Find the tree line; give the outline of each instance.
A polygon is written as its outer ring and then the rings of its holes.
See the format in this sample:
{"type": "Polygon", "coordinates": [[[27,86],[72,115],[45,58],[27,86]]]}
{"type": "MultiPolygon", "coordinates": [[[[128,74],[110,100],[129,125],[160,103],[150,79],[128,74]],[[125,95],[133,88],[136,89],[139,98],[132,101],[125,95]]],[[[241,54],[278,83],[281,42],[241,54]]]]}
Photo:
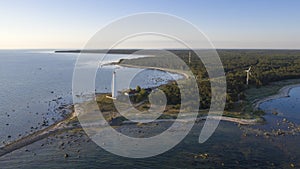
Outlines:
{"type": "MultiPolygon", "coordinates": [[[[217,50],[218,53],[222,62],[226,77],[227,86],[226,109],[231,109],[234,103],[245,98],[245,90],[250,87],[256,87],[258,88],[264,85],[267,85],[272,82],[288,79],[300,78],[300,50],[217,50]],[[249,81],[249,86],[246,85],[246,71],[251,65],[251,75],[249,81]]],[[[199,94],[201,98],[200,103],[202,109],[210,107],[211,93],[210,81],[208,74],[204,65],[197,55],[193,51],[185,50],[169,50],[170,54],[163,54],[158,57],[141,58],[128,60],[122,60],[121,63],[142,66],[147,66],[182,70],[183,72],[190,70],[195,77],[199,87],[199,94]],[[191,52],[191,57],[189,57],[189,52],[191,52]]],[[[180,104],[180,92],[177,88],[175,83],[172,83],[159,87],[166,93],[169,104],[180,104]]],[[[217,66],[215,70],[219,69],[217,66]]]]}

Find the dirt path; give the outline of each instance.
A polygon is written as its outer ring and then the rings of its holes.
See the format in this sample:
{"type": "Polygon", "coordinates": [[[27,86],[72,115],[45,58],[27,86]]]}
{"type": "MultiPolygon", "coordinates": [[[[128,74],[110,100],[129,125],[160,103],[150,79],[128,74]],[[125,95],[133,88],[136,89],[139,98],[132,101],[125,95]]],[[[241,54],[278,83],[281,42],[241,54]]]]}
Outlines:
{"type": "MultiPolygon", "coordinates": [[[[256,119],[245,119],[235,118],[223,116],[206,116],[198,118],[197,117],[196,121],[205,120],[209,119],[207,118],[214,120],[219,120],[232,122],[245,125],[257,124],[259,121],[256,119]]],[[[138,120],[142,123],[155,122],[174,122],[175,120],[181,122],[187,122],[195,120],[192,118],[184,118],[182,119],[158,119],[153,121],[151,120],[138,120]]],[[[121,124],[135,124],[136,122],[129,121],[125,121],[121,124]]]]}

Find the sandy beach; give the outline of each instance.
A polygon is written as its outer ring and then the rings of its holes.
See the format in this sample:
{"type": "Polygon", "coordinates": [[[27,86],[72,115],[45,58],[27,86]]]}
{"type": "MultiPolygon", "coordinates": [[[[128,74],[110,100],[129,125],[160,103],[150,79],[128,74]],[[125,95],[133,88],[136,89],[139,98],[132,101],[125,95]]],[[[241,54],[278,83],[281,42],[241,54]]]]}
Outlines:
{"type": "Polygon", "coordinates": [[[185,72],[173,69],[164,68],[154,67],[140,66],[125,64],[120,63],[122,64],[117,64],[120,66],[132,68],[136,68],[147,69],[152,69],[156,70],[165,71],[172,73],[174,73],[182,75],[186,78],[188,79],[189,77],[190,76],[186,73],[185,72]]]}
{"type": "MultiPolygon", "coordinates": [[[[201,121],[209,119],[214,120],[218,120],[231,122],[246,125],[251,125],[256,124],[258,123],[258,119],[245,119],[237,118],[222,116],[204,116],[196,119],[196,121],[201,121]]],[[[184,123],[189,122],[195,120],[191,118],[184,118],[182,119],[158,119],[153,121],[145,120],[138,120],[142,123],[146,123],[151,122],[155,123],[164,122],[172,122],[176,121],[184,123]]],[[[135,124],[136,122],[129,121],[125,121],[121,124],[135,124]]]]}

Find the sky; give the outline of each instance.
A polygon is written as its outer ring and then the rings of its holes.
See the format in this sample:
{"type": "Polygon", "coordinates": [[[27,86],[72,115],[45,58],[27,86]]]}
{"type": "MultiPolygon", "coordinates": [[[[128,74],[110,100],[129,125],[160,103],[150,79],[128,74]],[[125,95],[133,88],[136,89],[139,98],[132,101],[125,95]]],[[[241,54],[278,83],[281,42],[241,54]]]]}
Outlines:
{"type": "MultiPolygon", "coordinates": [[[[65,1],[57,0],[0,0],[0,49],[82,49],[91,37],[98,31],[106,25],[122,17],[143,12],[161,12],[177,16],[186,20],[193,24],[205,34],[216,48],[275,49],[300,49],[300,1],[296,0],[210,0],[203,1],[199,0],[191,0],[187,1],[179,0],[86,0],[69,0],[65,1]]],[[[161,48],[173,48],[172,43],[166,44],[161,44],[161,48]]],[[[138,48],[138,43],[132,44],[124,47],[133,48],[138,48]]],[[[151,45],[149,38],[147,44],[147,48],[154,48],[158,46],[151,45]]]]}

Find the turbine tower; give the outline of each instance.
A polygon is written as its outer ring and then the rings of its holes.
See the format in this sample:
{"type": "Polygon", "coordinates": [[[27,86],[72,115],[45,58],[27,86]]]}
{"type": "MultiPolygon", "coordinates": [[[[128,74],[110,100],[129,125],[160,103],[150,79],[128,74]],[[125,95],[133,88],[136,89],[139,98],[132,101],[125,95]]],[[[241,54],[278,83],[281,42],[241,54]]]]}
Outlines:
{"type": "Polygon", "coordinates": [[[191,64],[191,52],[189,50],[189,64],[191,64]]]}
{"type": "Polygon", "coordinates": [[[247,86],[249,83],[249,78],[251,74],[250,69],[251,71],[251,65],[248,70],[245,70],[246,74],[247,72],[246,81],[247,86]]]}

